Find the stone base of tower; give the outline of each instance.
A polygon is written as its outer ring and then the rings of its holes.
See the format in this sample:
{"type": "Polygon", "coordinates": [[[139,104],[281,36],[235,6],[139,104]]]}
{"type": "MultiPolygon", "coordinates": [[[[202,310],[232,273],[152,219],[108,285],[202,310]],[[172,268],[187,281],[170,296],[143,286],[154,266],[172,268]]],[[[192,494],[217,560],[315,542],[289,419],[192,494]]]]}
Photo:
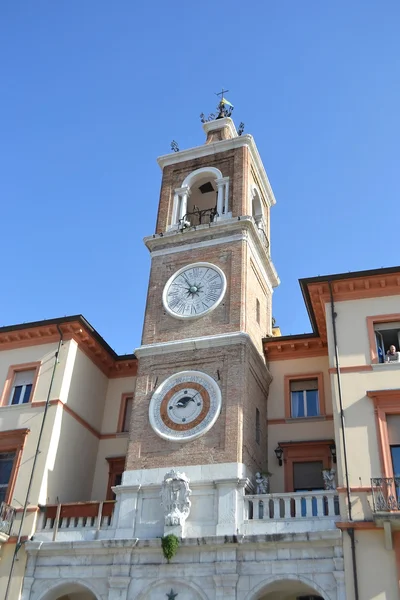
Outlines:
{"type": "Polygon", "coordinates": [[[170,563],[163,557],[160,540],[99,540],[88,542],[28,542],[26,546],[29,557],[23,591],[22,600],[61,600],[70,594],[80,600],[165,600],[166,596],[180,600],[275,600],[279,598],[290,600],[308,596],[329,600],[342,600],[346,598],[341,532],[337,529],[329,532],[274,536],[220,536],[183,539],[170,563]]]}
{"type": "MultiPolygon", "coordinates": [[[[251,492],[253,475],[243,463],[222,463],[191,466],[174,466],[175,470],[183,473],[189,478],[191,491],[190,500],[191,504],[189,516],[185,522],[183,530],[184,537],[194,537],[236,535],[244,522],[244,505],[243,498],[246,490],[251,492]]],[[[166,468],[124,471],[122,486],[114,488],[117,500],[113,523],[116,538],[134,537],[152,539],[170,533],[169,527],[164,524],[164,512],[161,506],[161,485],[164,477],[173,466],[166,468]]]]}

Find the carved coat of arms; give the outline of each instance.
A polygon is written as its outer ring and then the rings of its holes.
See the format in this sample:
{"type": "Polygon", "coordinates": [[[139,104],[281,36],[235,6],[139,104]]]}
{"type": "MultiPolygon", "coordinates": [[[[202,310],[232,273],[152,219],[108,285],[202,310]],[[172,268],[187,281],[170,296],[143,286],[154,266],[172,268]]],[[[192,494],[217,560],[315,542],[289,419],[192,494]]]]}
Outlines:
{"type": "Polygon", "coordinates": [[[191,503],[189,499],[191,492],[189,485],[189,480],[185,474],[172,469],[165,476],[162,484],[161,493],[161,504],[164,508],[165,526],[172,526],[183,525],[190,512],[191,503]]]}

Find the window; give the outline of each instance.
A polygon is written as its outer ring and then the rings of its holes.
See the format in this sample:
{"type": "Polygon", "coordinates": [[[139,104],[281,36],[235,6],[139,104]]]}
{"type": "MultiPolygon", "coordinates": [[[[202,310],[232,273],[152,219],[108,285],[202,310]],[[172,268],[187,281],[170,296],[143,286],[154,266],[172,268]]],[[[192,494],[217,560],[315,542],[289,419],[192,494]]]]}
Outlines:
{"type": "Polygon", "coordinates": [[[285,418],[288,419],[311,419],[325,416],[326,407],[325,406],[324,381],[324,374],[320,372],[306,373],[284,376],[284,398],[285,418]]]}
{"type": "Polygon", "coordinates": [[[1,397],[0,404],[2,406],[22,405],[32,401],[41,363],[39,362],[31,362],[33,363],[28,363],[13,365],[9,367],[5,383],[1,397]]]}
{"type": "Polygon", "coordinates": [[[129,432],[130,421],[132,409],[133,399],[133,393],[122,394],[120,413],[118,425],[118,432],[129,432]]]}
{"type": "Polygon", "coordinates": [[[284,470],[285,492],[304,491],[324,489],[322,470],[332,468],[332,459],[330,447],[333,443],[332,439],[325,440],[316,440],[292,442],[279,441],[279,444],[284,451],[284,470]]]}
{"type": "Polygon", "coordinates": [[[399,352],[400,346],[400,321],[396,322],[376,323],[374,325],[374,329],[376,344],[376,349],[378,358],[378,362],[382,363],[386,362],[400,362],[400,356],[399,352]],[[392,355],[387,354],[391,346],[395,346],[396,354],[392,355]],[[388,359],[390,356],[390,361],[388,359]]]}
{"type": "Polygon", "coordinates": [[[13,493],[21,461],[24,446],[27,434],[29,433],[29,429],[12,430],[2,431],[0,435],[0,502],[5,502],[11,504],[13,497],[13,493]]]}
{"type": "Polygon", "coordinates": [[[389,362],[400,362],[400,313],[395,314],[389,314],[374,316],[370,316],[366,317],[370,350],[371,364],[384,363],[388,360],[388,351],[392,345],[395,347],[395,354],[391,354],[389,358],[389,362]]]}
{"type": "Polygon", "coordinates": [[[323,468],[323,461],[309,461],[305,462],[293,462],[293,486],[295,492],[301,491],[324,490],[324,484],[322,472],[323,468]]]}
{"type": "Polygon", "coordinates": [[[125,456],[120,457],[114,457],[106,459],[109,464],[109,476],[107,486],[106,496],[106,500],[115,500],[115,495],[112,489],[112,487],[120,485],[122,480],[122,475],[124,470],[125,464],[125,456]]]}
{"type": "Polygon", "coordinates": [[[9,402],[10,405],[23,404],[28,403],[31,398],[33,383],[36,373],[36,369],[21,371],[15,373],[14,379],[12,384],[9,402]]]}
{"type": "Polygon", "coordinates": [[[256,422],[255,435],[256,443],[259,444],[260,444],[261,437],[260,420],[260,413],[258,408],[256,408],[256,422]]]}
{"type": "MultiPolygon", "coordinates": [[[[375,411],[378,441],[378,446],[380,451],[381,467],[381,476],[390,478],[397,474],[396,472],[400,467],[400,459],[398,446],[400,446],[400,389],[389,389],[385,390],[368,391],[367,396],[373,399],[375,411]]],[[[375,473],[374,476],[379,475],[375,473]]]]}
{"type": "Polygon", "coordinates": [[[318,380],[316,379],[312,379],[308,380],[301,380],[291,381],[290,386],[291,414],[292,418],[311,417],[319,416],[320,412],[319,407],[318,380]]]}
{"type": "Polygon", "coordinates": [[[256,319],[258,324],[260,324],[260,302],[257,297],[256,302],[256,319]]]}
{"type": "Polygon", "coordinates": [[[16,455],[16,452],[4,452],[0,454],[0,502],[5,502],[9,495],[7,494],[16,455]]]}

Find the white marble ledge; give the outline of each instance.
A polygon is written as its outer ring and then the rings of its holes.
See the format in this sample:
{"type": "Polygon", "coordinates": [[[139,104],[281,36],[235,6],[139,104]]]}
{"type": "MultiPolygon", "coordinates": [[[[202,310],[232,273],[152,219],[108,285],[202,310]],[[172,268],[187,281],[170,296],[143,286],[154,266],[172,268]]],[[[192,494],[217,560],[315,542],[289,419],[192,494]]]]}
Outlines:
{"type": "Polygon", "coordinates": [[[400,370],[400,362],[391,362],[387,363],[383,363],[371,364],[372,369],[375,371],[396,370],[400,370]]]}
{"type": "Polygon", "coordinates": [[[190,479],[190,485],[199,485],[204,482],[208,482],[212,486],[214,481],[231,479],[232,481],[246,479],[247,477],[247,467],[242,463],[214,463],[216,464],[185,466],[179,466],[160,468],[137,470],[129,470],[124,472],[122,480],[122,484],[119,488],[126,486],[147,486],[153,485],[156,481],[156,485],[161,486],[165,474],[173,468],[177,471],[182,472],[190,479]]]}
{"type": "MultiPolygon", "coordinates": [[[[265,548],[266,543],[270,547],[289,547],[293,544],[336,545],[341,543],[342,532],[338,529],[327,531],[319,531],[303,533],[288,533],[265,535],[252,535],[212,536],[180,539],[180,547],[189,548],[207,547],[209,551],[218,547],[233,548],[245,545],[249,549],[265,548]]],[[[161,548],[161,538],[147,539],[132,538],[130,539],[107,539],[84,541],[30,541],[25,544],[26,552],[31,555],[39,554],[43,555],[82,554],[104,554],[123,549],[135,551],[143,551],[161,548]]]]}

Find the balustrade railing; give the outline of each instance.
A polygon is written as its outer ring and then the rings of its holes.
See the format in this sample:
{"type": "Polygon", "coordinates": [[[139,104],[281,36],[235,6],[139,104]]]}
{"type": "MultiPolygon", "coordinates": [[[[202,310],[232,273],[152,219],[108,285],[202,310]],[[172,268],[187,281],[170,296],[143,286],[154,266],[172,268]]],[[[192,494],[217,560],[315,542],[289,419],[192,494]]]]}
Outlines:
{"type": "Polygon", "coordinates": [[[245,495],[245,520],[282,520],[327,517],[334,517],[339,515],[339,508],[338,497],[335,492],[327,491],[302,492],[276,494],[254,495],[245,495]]]}
{"type": "Polygon", "coordinates": [[[380,477],[371,479],[371,483],[373,504],[373,508],[374,512],[381,512],[400,511],[400,476],[396,476],[391,478],[386,478],[380,477]]]}
{"type": "Polygon", "coordinates": [[[179,228],[183,229],[187,227],[192,227],[204,224],[209,224],[213,222],[218,214],[216,207],[212,207],[214,208],[198,209],[194,210],[185,214],[179,221],[179,228]]]}
{"type": "Polygon", "coordinates": [[[101,502],[69,503],[54,505],[47,505],[42,508],[41,520],[38,529],[42,531],[53,531],[53,538],[55,540],[58,530],[96,529],[96,530],[105,529],[110,526],[114,509],[115,501],[103,501],[101,502]]]}
{"type": "Polygon", "coordinates": [[[10,535],[11,530],[14,519],[16,513],[16,509],[5,502],[1,502],[0,507],[0,533],[7,534],[5,535],[10,535]]]}

